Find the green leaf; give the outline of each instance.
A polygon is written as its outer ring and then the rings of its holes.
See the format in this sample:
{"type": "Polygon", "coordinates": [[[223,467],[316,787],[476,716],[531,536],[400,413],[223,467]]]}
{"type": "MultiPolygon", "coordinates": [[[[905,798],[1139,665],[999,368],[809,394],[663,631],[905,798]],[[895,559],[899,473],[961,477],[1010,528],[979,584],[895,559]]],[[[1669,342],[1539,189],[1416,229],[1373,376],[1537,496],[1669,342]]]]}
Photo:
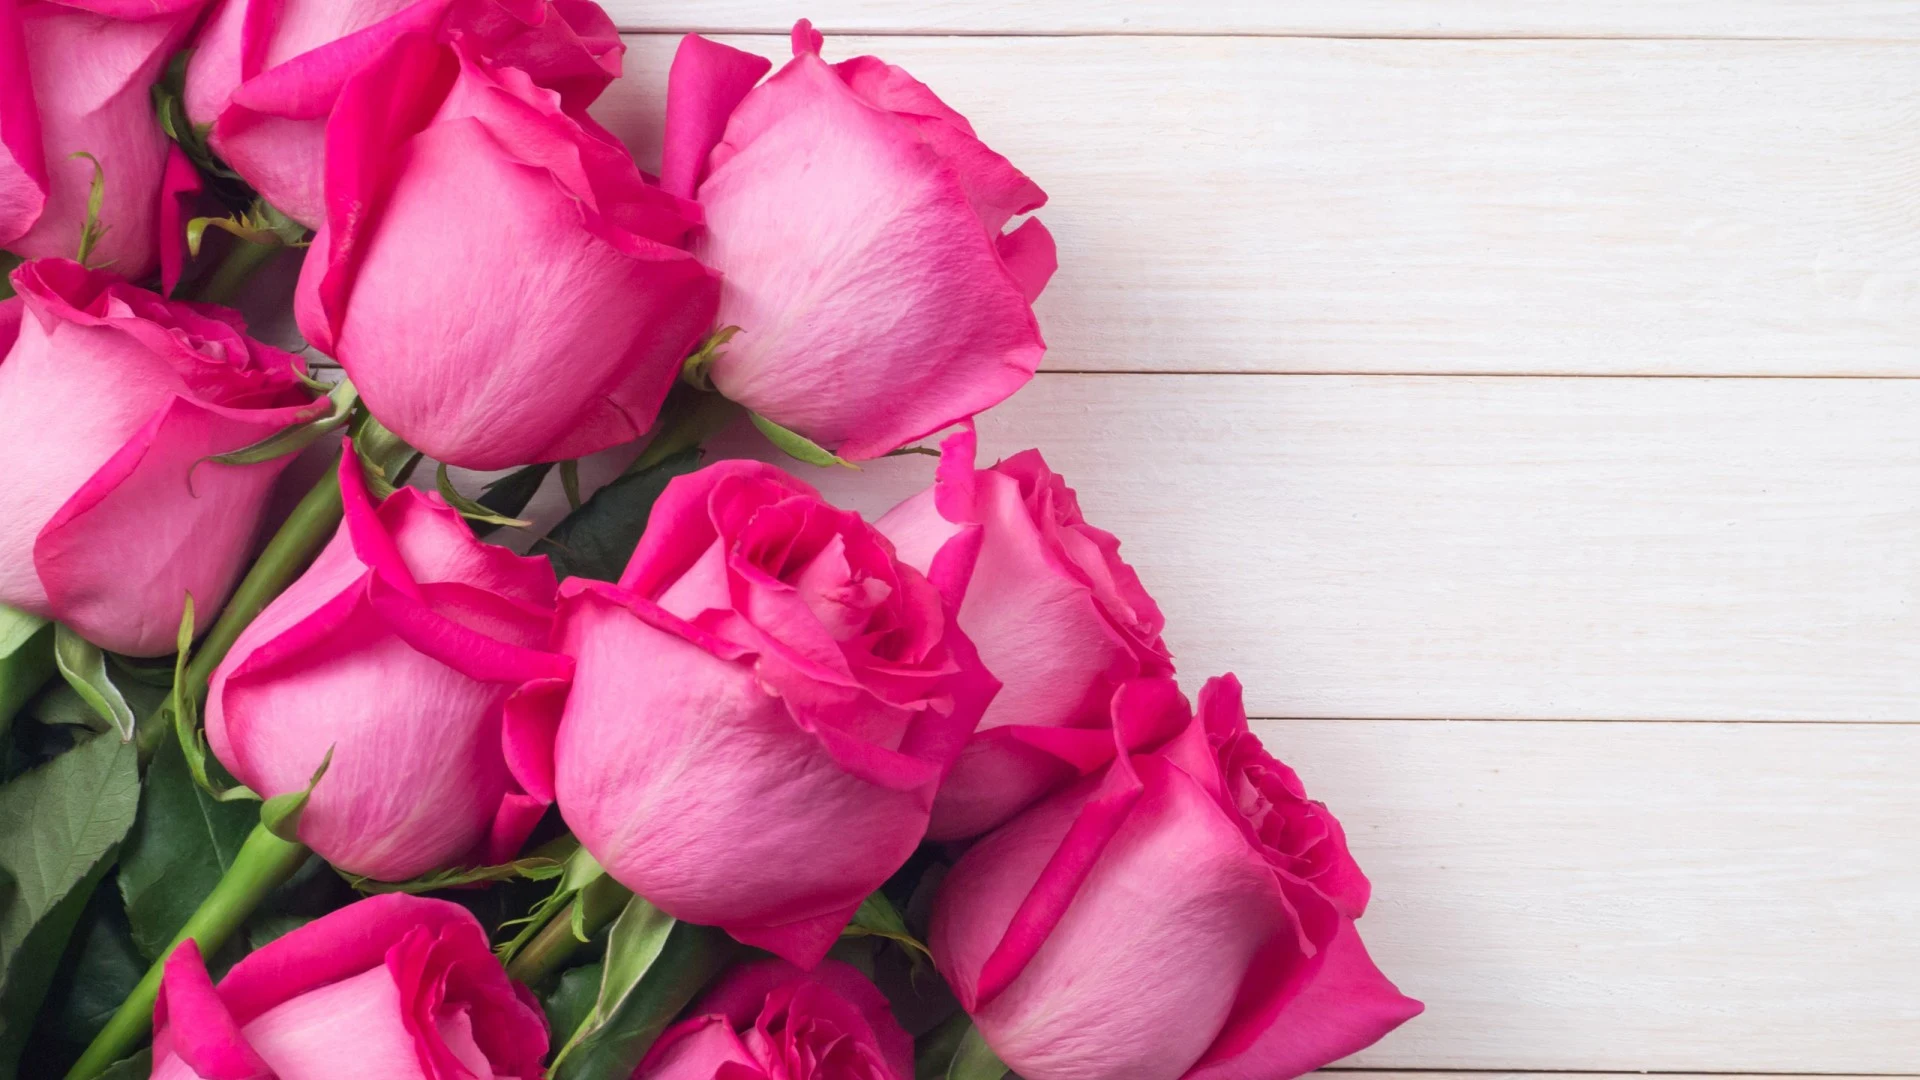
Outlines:
{"type": "Polygon", "coordinates": [[[0,879],[6,883],[0,890],[0,1076],[11,1076],[34,1016],[38,1012],[60,957],[93,888],[111,865],[111,855],[134,822],[139,792],[135,747],[130,743],[104,735],[94,737],[47,764],[0,787],[0,879]]]}
{"type": "Polygon", "coordinates": [[[150,764],[141,796],[139,818],[120,854],[118,882],[135,942],[149,960],[155,960],[227,871],[259,816],[255,806],[220,801],[197,785],[177,741],[163,740],[150,764]]]}
{"type": "Polygon", "coordinates": [[[68,683],[92,708],[100,717],[108,722],[124,742],[132,739],[135,725],[133,712],[120,691],[109,678],[103,651],[62,624],[55,628],[54,653],[57,668],[68,683]]]}
{"type": "Polygon", "coordinates": [[[259,813],[259,823],[275,836],[289,843],[299,844],[298,829],[299,821],[314,789],[330,766],[334,748],[330,746],[306,787],[298,792],[290,792],[267,799],[262,803],[259,813]]]}
{"type": "Polygon", "coordinates": [[[919,958],[931,959],[927,946],[913,936],[907,926],[904,918],[888,898],[881,892],[876,891],[861,903],[849,925],[842,932],[842,937],[854,938],[865,937],[877,937],[893,941],[905,947],[919,958]]]}
{"type": "Polygon", "coordinates": [[[88,900],[48,992],[28,1050],[28,1057],[73,1059],[93,1039],[147,971],[150,961],[135,945],[116,889],[103,883],[88,900]]]}
{"type": "Polygon", "coordinates": [[[0,300],[10,299],[15,293],[11,281],[12,271],[25,261],[23,257],[10,252],[0,251],[0,300]]]}
{"type": "Polygon", "coordinates": [[[532,547],[534,552],[549,555],[561,577],[583,577],[606,581],[617,580],[643,532],[653,506],[669,481],[697,468],[701,455],[696,447],[674,454],[648,469],[623,476],[599,490],[532,547]]]}
{"type": "Polygon", "coordinates": [[[0,737],[4,737],[14,716],[52,675],[55,669],[52,646],[54,632],[51,623],[44,619],[0,604],[0,737]]]}
{"type": "MultiPolygon", "coordinates": [[[[524,467],[490,482],[476,502],[492,514],[504,519],[515,519],[530,503],[554,466],[550,461],[524,467]]],[[[475,535],[484,537],[498,527],[469,519],[475,535]]]]}
{"type": "Polygon", "coordinates": [[[840,466],[857,470],[858,466],[821,447],[804,436],[779,425],[755,412],[749,415],[754,426],[763,433],[776,448],[791,457],[804,463],[819,466],[840,466]]]}
{"type": "Polygon", "coordinates": [[[565,970],[558,978],[553,989],[540,1000],[549,1024],[549,1030],[557,1036],[578,1030],[590,1017],[596,1004],[603,971],[603,965],[597,962],[565,970]]]}
{"type": "Polygon", "coordinates": [[[1009,1069],[986,1043],[976,1026],[969,1025],[945,1074],[948,1080],[1000,1080],[1008,1074],[1009,1069]]]}
{"type": "Polygon", "coordinates": [[[439,493],[452,508],[468,520],[499,527],[523,528],[532,523],[528,521],[504,516],[495,513],[486,506],[460,493],[452,484],[446,464],[440,463],[437,469],[436,480],[439,493]]]}
{"type": "Polygon", "coordinates": [[[734,950],[731,939],[717,929],[678,922],[636,896],[612,926],[596,1006],[558,1054],[548,1074],[555,1080],[627,1080],[658,1036],[728,961],[734,950]]]}
{"type": "Polygon", "coordinates": [[[556,859],[533,856],[498,865],[451,868],[400,882],[384,882],[355,875],[347,875],[348,882],[358,891],[371,895],[398,892],[412,894],[427,893],[471,884],[519,879],[539,881],[561,877],[565,863],[556,859]]]}

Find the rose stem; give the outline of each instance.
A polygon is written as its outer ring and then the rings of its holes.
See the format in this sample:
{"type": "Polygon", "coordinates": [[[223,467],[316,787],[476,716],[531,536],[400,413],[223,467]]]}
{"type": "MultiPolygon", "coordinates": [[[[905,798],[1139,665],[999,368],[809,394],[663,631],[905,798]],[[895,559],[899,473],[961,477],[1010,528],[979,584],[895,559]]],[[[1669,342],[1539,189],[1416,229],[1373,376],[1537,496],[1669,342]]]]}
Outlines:
{"type": "Polygon", "coordinates": [[[573,900],[534,936],[507,967],[508,975],[529,986],[537,985],[560,970],[585,944],[572,932],[576,906],[580,909],[584,931],[589,938],[612,921],[626,906],[634,895],[610,876],[602,875],[587,884],[573,900]]]}
{"type": "Polygon", "coordinates": [[[305,846],[283,840],[261,825],[254,827],[227,872],[171,942],[66,1075],[66,1080],[91,1080],[128,1053],[148,1034],[165,963],[179,944],[191,937],[208,959],[220,950],[268,894],[291,877],[306,861],[310,853],[305,846]]]}
{"type": "Polygon", "coordinates": [[[197,299],[203,302],[227,304],[252,275],[279,253],[288,249],[282,243],[260,243],[239,239],[212,274],[197,291],[197,299]]]}
{"type": "MultiPolygon", "coordinates": [[[[242,580],[225,607],[192,656],[186,669],[184,693],[189,694],[196,707],[203,701],[211,674],[249,623],[302,572],[334,533],[344,513],[336,468],[330,467],[320,481],[303,497],[242,580]]],[[[157,749],[161,740],[171,734],[170,718],[163,707],[147,717],[137,731],[138,747],[143,763],[157,749]]]]}

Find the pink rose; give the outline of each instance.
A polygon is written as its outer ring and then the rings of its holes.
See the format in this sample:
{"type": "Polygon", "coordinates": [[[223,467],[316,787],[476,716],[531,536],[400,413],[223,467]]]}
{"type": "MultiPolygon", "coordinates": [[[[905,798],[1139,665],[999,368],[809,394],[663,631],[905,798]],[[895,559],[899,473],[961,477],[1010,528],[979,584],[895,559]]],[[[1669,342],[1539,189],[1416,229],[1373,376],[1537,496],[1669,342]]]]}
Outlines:
{"type": "Polygon", "coordinates": [[[209,140],[214,149],[274,206],[296,220],[317,227],[324,218],[323,165],[326,120],[345,83],[400,34],[414,31],[465,36],[495,62],[524,69],[535,84],[558,91],[568,111],[583,111],[620,72],[624,47],[612,22],[596,3],[580,0],[224,0],[197,38],[183,100],[192,123],[211,126],[209,140]]]}
{"type": "Polygon", "coordinates": [[[676,244],[698,219],[698,208],[645,182],[622,145],[518,68],[489,66],[462,40],[450,45],[413,32],[399,36],[379,61],[348,81],[327,128],[327,215],[303,267],[295,306],[306,338],[342,362],[371,410],[408,443],[438,459],[477,470],[577,457],[637,438],[648,429],[682,362],[712,324],[719,280],[676,244]]]}
{"type": "Polygon", "coordinates": [[[850,965],[828,959],[808,973],[780,960],[765,960],[733,968],[688,1011],[689,1018],[664,1032],[634,1074],[632,1080],[913,1080],[913,1041],[893,1017],[886,997],[850,965]]]}
{"type": "Polygon", "coordinates": [[[234,1080],[239,1077],[284,1080],[338,1080],[349,1077],[407,1080],[538,1080],[548,1041],[545,1020],[530,994],[509,979],[491,953],[486,933],[468,910],[446,901],[395,894],[364,899],[308,923],[243,958],[214,986],[195,943],[187,941],[167,960],[155,1014],[152,1080],[234,1080]]]}
{"type": "Polygon", "coordinates": [[[980,548],[958,617],[987,667],[1003,684],[936,801],[929,837],[958,840],[987,831],[1061,784],[1105,766],[1115,751],[1108,711],[1116,687],[1136,676],[1172,674],[1171,659],[1159,636],[1165,620],[1131,568],[1119,557],[1117,539],[1085,522],[1072,489],[1031,449],[986,469],[974,469],[975,437],[970,427],[946,440],[934,487],[901,503],[875,524],[896,546],[902,561],[925,570],[954,537],[968,537],[980,548]]]}
{"type": "Polygon", "coordinates": [[[1046,196],[1034,183],[976,137],[969,123],[901,69],[866,56],[829,66],[818,56],[823,39],[803,20],[793,29],[794,60],[756,88],[768,62],[695,36],[685,38],[671,70],[662,176],[669,191],[699,198],[707,217],[694,252],[726,276],[717,322],[742,328],[710,368],[713,385],[726,396],[850,459],[874,458],[1002,401],[1030,379],[1045,350],[1031,306],[1056,267],[1052,238],[1036,219],[1003,234],[1010,217],[1039,208],[1046,196]]]}
{"type": "Polygon", "coordinates": [[[299,821],[300,839],[341,870],[382,880],[401,880],[456,863],[502,862],[516,852],[548,803],[526,795],[512,781],[503,756],[501,716],[508,694],[521,682],[565,675],[565,659],[538,650],[548,635],[556,585],[549,563],[477,541],[467,526],[438,496],[404,487],[375,507],[351,452],[340,469],[346,521],[312,567],[248,626],[211,679],[205,725],[212,750],[235,777],[264,797],[302,790],[330,748],[334,757],[299,821]]]}
{"type": "Polygon", "coordinates": [[[680,919],[718,927],[805,967],[818,962],[866,896],[901,866],[922,839],[936,787],[996,688],[947,614],[941,565],[930,579],[896,562],[889,544],[856,514],[829,506],[813,489],[770,465],[728,460],[671,482],[618,586],[572,578],[562,586],[554,646],[577,661],[570,695],[558,684],[527,688],[509,714],[509,753],[530,792],[555,792],[568,826],[614,878],[680,919]]]}
{"type": "Polygon", "coordinates": [[[22,264],[11,277],[19,296],[0,307],[0,502],[0,602],[58,619],[105,648],[142,657],[173,652],[185,596],[192,593],[201,629],[211,622],[248,562],[271,489],[289,458],[242,467],[206,462],[207,457],[240,449],[325,410],[297,381],[298,359],[246,337],[239,313],[210,305],[177,303],[63,259],[22,264]]]}
{"type": "Polygon", "coordinates": [[[157,220],[168,142],[154,115],[150,89],[196,20],[204,0],[0,0],[0,248],[31,258],[74,258],[78,253],[94,171],[94,163],[70,155],[85,151],[100,162],[105,180],[100,222],[107,229],[88,259],[132,280],[146,276],[157,264],[157,220]]]}
{"type": "Polygon", "coordinates": [[[1195,718],[1170,679],[1141,680],[1122,688],[1113,702],[1116,737],[1128,745],[1161,744],[1149,752],[1119,755],[1108,771],[1027,810],[971,848],[942,884],[929,939],[936,962],[1000,1059],[1028,1080],[1088,1080],[1123,1075],[1136,1080],[1287,1080],[1366,1047],[1421,1010],[1374,967],[1353,925],[1367,904],[1369,884],[1349,855],[1341,828],[1324,806],[1307,799],[1296,774],[1270,756],[1247,728],[1238,682],[1228,676],[1208,682],[1195,718]]]}

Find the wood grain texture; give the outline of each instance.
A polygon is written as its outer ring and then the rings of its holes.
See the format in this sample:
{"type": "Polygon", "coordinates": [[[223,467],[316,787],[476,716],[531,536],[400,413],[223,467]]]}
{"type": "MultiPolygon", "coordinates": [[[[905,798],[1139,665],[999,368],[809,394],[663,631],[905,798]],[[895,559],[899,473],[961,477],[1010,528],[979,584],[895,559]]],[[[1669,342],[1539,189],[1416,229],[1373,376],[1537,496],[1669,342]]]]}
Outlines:
{"type": "Polygon", "coordinates": [[[1348,1063],[1375,1068],[1567,1069],[1744,1072],[1911,1072],[1920,1058],[1920,859],[1919,726],[1724,725],[1280,721],[1255,724],[1263,740],[1344,822],[1357,858],[1375,885],[1375,900],[1359,926],[1381,968],[1429,1007],[1426,1013],[1348,1063]]]}
{"type": "MultiPolygon", "coordinates": [[[[1300,717],[1920,721],[1920,381],[1081,375],[1044,375],[979,422],[987,460],[1037,444],[1079,493],[1091,520],[1115,533],[1168,617],[1167,639],[1191,684],[1228,669],[1241,675],[1256,715],[1300,717]]],[[[874,515],[930,480],[931,458],[876,461],[859,474],[784,463],[843,503],[874,515]]],[[[719,452],[771,452],[747,429],[719,452]]]]}
{"type": "MultiPolygon", "coordinates": [[[[1478,42],[1077,38],[829,39],[830,57],[872,52],[903,65],[965,111],[988,141],[1037,179],[1053,198],[1040,215],[1059,239],[1061,270],[1038,305],[1055,370],[1108,371],[1920,375],[1920,45],[1816,43],[1478,42]]],[[[675,37],[632,36],[627,78],[608,93],[598,113],[648,161],[657,159],[662,91],[675,37]]],[[[784,38],[733,39],[776,58],[788,54],[784,38]]]]}
{"type": "Polygon", "coordinates": [[[1170,0],[1037,0],[1016,4],[990,0],[652,0],[602,0],[622,28],[636,30],[783,31],[803,15],[828,31],[903,33],[1323,35],[1411,37],[1667,37],[1737,38],[1796,37],[1849,38],[1920,37],[1920,10],[1902,0],[1584,0],[1209,0],[1199,3],[1170,0]]]}

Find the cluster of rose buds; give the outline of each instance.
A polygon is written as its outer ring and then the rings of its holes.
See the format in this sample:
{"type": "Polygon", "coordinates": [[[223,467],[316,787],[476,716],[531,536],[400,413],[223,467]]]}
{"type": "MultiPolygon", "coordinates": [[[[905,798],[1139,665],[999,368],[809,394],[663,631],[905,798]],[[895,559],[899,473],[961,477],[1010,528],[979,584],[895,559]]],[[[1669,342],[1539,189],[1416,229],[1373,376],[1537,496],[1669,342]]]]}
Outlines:
{"type": "MultiPolygon", "coordinates": [[[[826,63],[821,35],[801,21],[786,65],[690,35],[669,76],[658,179],[586,111],[620,70],[623,44],[608,16],[587,0],[0,0],[0,248],[16,257],[0,330],[0,602],[125,665],[177,653],[167,706],[123,732],[147,754],[176,740],[207,801],[261,798],[260,829],[179,936],[70,1074],[89,1080],[153,1025],[151,1076],[165,1080],[571,1078],[605,1040],[618,952],[646,926],[708,928],[739,945],[619,1048],[622,1080],[902,1080],[970,1053],[937,1036],[960,1022],[999,1070],[1034,1080],[1287,1080],[1365,1047],[1419,1011],[1371,962],[1355,928],[1370,894],[1338,823],[1251,732],[1234,677],[1213,678],[1189,704],[1143,582],[1034,449],[980,468],[972,419],[1030,381],[1045,351],[1032,305],[1056,269],[1039,189],[923,83],[873,56],[826,63]],[[781,448],[814,462],[873,460],[948,429],[930,485],[871,524],[779,467],[747,458],[691,467],[698,418],[717,406],[750,418],[781,448]],[[559,467],[577,509],[525,555],[475,525],[522,524],[460,494],[406,486],[418,456],[471,470],[559,467]],[[311,351],[292,354],[250,338],[236,311],[203,301],[251,246],[306,248],[290,306],[311,351]],[[344,903],[210,975],[239,921],[312,852],[372,897],[344,903]],[[525,937],[606,951],[601,999],[583,1018],[565,1012],[525,937]],[[606,573],[584,572],[590,512],[636,479],[653,487],[606,573]],[[555,881],[506,924],[457,902],[531,866],[555,881]],[[577,459],[632,444],[630,472],[579,506],[577,459]],[[932,957],[936,989],[892,987],[875,964],[876,944],[932,957]],[[303,451],[326,466],[290,517],[280,481],[303,451]],[[590,891],[631,892],[612,931],[586,914],[590,891]],[[197,247],[220,210],[233,243],[216,270],[197,247]]],[[[61,674],[105,701],[113,663],[91,675],[62,656],[61,674]]]]}

